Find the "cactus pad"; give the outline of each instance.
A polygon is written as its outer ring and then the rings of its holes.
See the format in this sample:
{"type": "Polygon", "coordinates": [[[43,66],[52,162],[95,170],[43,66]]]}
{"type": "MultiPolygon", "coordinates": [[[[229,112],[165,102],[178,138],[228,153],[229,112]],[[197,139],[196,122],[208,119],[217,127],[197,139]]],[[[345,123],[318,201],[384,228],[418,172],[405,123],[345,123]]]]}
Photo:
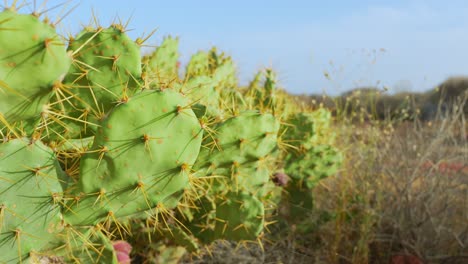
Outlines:
{"type": "Polygon", "coordinates": [[[20,262],[29,257],[31,253],[46,250],[50,243],[55,240],[58,232],[62,229],[60,213],[60,203],[62,195],[61,177],[60,168],[52,150],[39,142],[31,143],[23,139],[16,139],[0,144],[0,249],[0,263],[20,262]]]}
{"type": "Polygon", "coordinates": [[[96,134],[94,144],[89,153],[82,157],[80,169],[80,180],[74,194],[85,193],[83,200],[73,204],[65,216],[68,221],[75,224],[87,224],[96,223],[104,218],[111,216],[120,217],[151,209],[170,196],[186,187],[191,166],[197,157],[202,138],[202,131],[197,119],[185,97],[171,90],[163,91],[144,91],[133,97],[127,102],[116,107],[102,123],[96,134]]]}
{"type": "Polygon", "coordinates": [[[71,60],[66,51],[65,45],[52,26],[42,22],[37,17],[30,15],[18,14],[8,9],[0,13],[0,115],[4,116],[8,122],[12,123],[17,121],[39,116],[44,109],[50,97],[53,90],[54,83],[60,82],[70,67],[71,60]]]}
{"type": "Polygon", "coordinates": [[[255,240],[262,231],[264,226],[264,206],[258,199],[246,192],[240,192],[238,193],[232,192],[221,198],[221,200],[217,206],[216,211],[216,216],[215,237],[238,241],[245,240],[255,240]]]}

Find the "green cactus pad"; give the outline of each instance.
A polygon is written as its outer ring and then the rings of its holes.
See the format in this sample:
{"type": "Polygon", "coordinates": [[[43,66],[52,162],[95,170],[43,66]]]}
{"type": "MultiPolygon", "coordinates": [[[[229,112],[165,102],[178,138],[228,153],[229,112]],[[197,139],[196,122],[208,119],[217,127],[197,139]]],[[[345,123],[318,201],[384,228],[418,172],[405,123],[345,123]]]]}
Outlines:
{"type": "Polygon", "coordinates": [[[65,106],[72,117],[80,117],[83,121],[96,122],[104,117],[105,114],[116,105],[124,101],[136,91],[140,88],[138,81],[142,76],[140,46],[129,38],[121,27],[114,25],[106,29],[85,30],[79,34],[76,38],[71,40],[68,49],[74,53],[74,62],[64,81],[71,87],[70,91],[74,94],[75,99],[71,101],[73,106],[65,106]]]}
{"type": "Polygon", "coordinates": [[[292,145],[305,150],[309,149],[318,144],[333,144],[335,137],[335,135],[330,126],[331,122],[331,113],[327,110],[320,107],[317,111],[309,112],[297,113],[290,117],[287,122],[289,125],[285,126],[286,131],[283,139],[292,145]]]}
{"type": "Polygon", "coordinates": [[[221,116],[223,111],[219,106],[220,98],[219,93],[216,91],[215,86],[213,79],[207,76],[197,76],[186,81],[179,89],[185,94],[193,101],[203,105],[206,109],[203,115],[214,116],[221,116]]]}
{"type": "Polygon", "coordinates": [[[101,263],[118,264],[117,256],[109,237],[104,233],[95,227],[88,227],[80,228],[69,226],[68,225],[60,235],[60,239],[56,243],[60,245],[55,251],[55,255],[61,257],[65,263],[101,263]]]}
{"type": "Polygon", "coordinates": [[[205,76],[197,76],[192,78],[182,85],[180,90],[194,101],[199,102],[203,104],[218,104],[219,96],[214,88],[213,81],[211,77],[205,76]]]}
{"type": "Polygon", "coordinates": [[[290,221],[295,222],[302,220],[312,213],[314,202],[312,189],[305,187],[302,183],[297,181],[298,180],[294,180],[286,187],[287,194],[283,197],[283,201],[288,205],[288,217],[290,221]]]}
{"type": "Polygon", "coordinates": [[[247,240],[256,240],[259,235],[262,231],[264,226],[264,206],[259,200],[250,194],[245,192],[232,192],[218,199],[216,210],[216,215],[215,238],[238,241],[247,240]]]}
{"type": "Polygon", "coordinates": [[[217,66],[213,73],[213,80],[215,84],[215,86],[220,88],[221,92],[227,89],[228,88],[232,88],[237,86],[237,79],[236,74],[237,74],[235,66],[233,61],[229,58],[229,59],[224,60],[222,65],[217,66]]]}
{"type": "Polygon", "coordinates": [[[155,80],[158,84],[162,83],[167,84],[173,81],[178,78],[178,60],[180,56],[178,52],[179,44],[179,38],[173,38],[169,36],[163,40],[162,44],[151,54],[143,59],[143,62],[145,70],[144,74],[151,80],[155,80]]]}
{"type": "Polygon", "coordinates": [[[71,201],[65,216],[66,220],[73,224],[94,224],[106,218],[125,216],[150,209],[156,206],[165,199],[186,187],[191,166],[197,158],[203,134],[200,125],[187,100],[180,94],[172,90],[162,91],[144,91],[133,97],[126,103],[117,106],[101,124],[101,128],[97,132],[93,146],[81,159],[79,184],[74,192],[79,201],[71,201]]]}
{"type": "Polygon", "coordinates": [[[186,68],[186,78],[187,80],[194,77],[199,76],[211,76],[210,66],[209,59],[209,54],[203,51],[200,51],[193,55],[192,56],[186,68]]]}
{"type": "Polygon", "coordinates": [[[194,208],[190,210],[183,210],[184,216],[179,218],[183,219],[183,224],[191,231],[193,235],[197,238],[203,243],[208,244],[214,241],[214,230],[216,223],[216,205],[213,197],[207,194],[197,199],[194,208]]]}
{"type": "Polygon", "coordinates": [[[334,147],[327,145],[320,145],[310,148],[304,155],[290,154],[286,159],[285,173],[297,181],[303,181],[306,188],[313,188],[320,180],[336,173],[341,165],[343,157],[341,153],[334,147]]]}
{"type": "Polygon", "coordinates": [[[256,111],[246,111],[235,117],[229,119],[221,123],[214,128],[215,132],[212,137],[207,136],[204,142],[204,148],[201,150],[199,158],[194,166],[195,168],[210,167],[215,168],[236,166],[236,164],[242,164],[246,162],[253,161],[263,158],[273,150],[277,144],[277,135],[279,128],[279,121],[269,114],[261,114],[256,111]]]}
{"type": "Polygon", "coordinates": [[[23,261],[29,257],[30,253],[46,250],[55,239],[57,234],[62,228],[60,210],[60,203],[62,195],[62,189],[59,165],[52,150],[39,142],[32,143],[24,139],[16,139],[0,144],[0,253],[0,263],[15,263],[23,261]]]}
{"type": "Polygon", "coordinates": [[[255,195],[264,193],[263,187],[269,182],[271,172],[263,161],[255,161],[237,165],[230,168],[218,168],[213,171],[207,170],[203,171],[209,179],[210,189],[214,192],[226,192],[230,190],[237,192],[238,191],[246,191],[255,195]]]}
{"type": "Polygon", "coordinates": [[[184,230],[180,226],[170,225],[169,228],[165,228],[161,230],[163,236],[168,239],[172,241],[175,244],[179,246],[183,246],[188,252],[195,252],[199,251],[199,247],[196,240],[184,230]]]}
{"type": "Polygon", "coordinates": [[[12,11],[6,10],[0,13],[0,117],[4,117],[10,123],[30,118],[37,118],[44,109],[50,97],[53,90],[54,83],[60,82],[70,67],[71,60],[66,51],[65,45],[52,26],[42,22],[37,17],[30,15],[18,14],[12,11]]]}

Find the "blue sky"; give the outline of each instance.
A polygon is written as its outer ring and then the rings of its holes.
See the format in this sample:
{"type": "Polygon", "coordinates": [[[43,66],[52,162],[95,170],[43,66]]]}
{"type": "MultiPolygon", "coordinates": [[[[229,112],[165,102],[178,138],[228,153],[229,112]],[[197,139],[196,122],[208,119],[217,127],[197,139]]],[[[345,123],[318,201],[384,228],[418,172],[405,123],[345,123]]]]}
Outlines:
{"type": "MultiPolygon", "coordinates": [[[[387,86],[392,91],[408,90],[417,91],[428,90],[450,76],[468,74],[468,2],[460,0],[443,1],[433,0],[353,1],[349,0],[307,1],[242,0],[232,1],[167,1],[71,0],[66,9],[78,4],[77,8],[63,20],[59,28],[60,32],[78,32],[80,24],[88,24],[94,11],[103,26],[109,25],[117,16],[125,21],[130,18],[129,28],[134,29],[128,33],[134,39],[157,29],[147,44],[158,45],[165,35],[180,36],[181,42],[182,63],[186,62],[193,53],[201,49],[209,49],[213,44],[230,54],[237,63],[241,83],[246,83],[261,67],[270,66],[277,70],[281,85],[287,90],[294,93],[320,93],[337,94],[355,87],[368,85],[387,86]]],[[[66,0],[55,1],[49,0],[46,6],[51,7],[66,0]]]]}

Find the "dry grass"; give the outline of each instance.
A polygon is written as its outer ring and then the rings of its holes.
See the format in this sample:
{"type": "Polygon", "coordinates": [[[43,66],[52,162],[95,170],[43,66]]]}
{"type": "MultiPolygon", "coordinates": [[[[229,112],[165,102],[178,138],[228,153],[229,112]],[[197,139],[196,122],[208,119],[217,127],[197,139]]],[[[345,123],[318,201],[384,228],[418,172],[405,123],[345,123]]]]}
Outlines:
{"type": "MultiPolygon", "coordinates": [[[[274,226],[267,237],[272,243],[264,243],[264,251],[257,245],[251,245],[247,248],[236,248],[236,244],[226,243],[217,243],[207,252],[200,257],[190,259],[196,263],[398,263],[392,256],[401,255],[410,255],[415,256],[424,263],[468,263],[468,126],[462,109],[467,100],[465,98],[457,109],[434,122],[374,121],[351,121],[344,119],[337,122],[336,129],[340,135],[340,145],[345,149],[346,159],[343,168],[338,174],[325,180],[314,190],[317,212],[327,211],[333,216],[331,220],[317,226],[314,232],[303,234],[295,232],[293,226],[274,226]]],[[[311,222],[318,220],[310,218],[311,222]]]]}
{"type": "Polygon", "coordinates": [[[332,226],[322,228],[325,245],[321,250],[329,263],[389,263],[392,255],[401,254],[415,255],[426,263],[451,263],[468,261],[468,178],[467,167],[468,161],[466,123],[462,111],[455,111],[448,118],[432,123],[395,123],[363,125],[357,125],[349,136],[343,135],[344,145],[348,146],[346,163],[342,172],[338,175],[325,181],[321,187],[316,190],[317,205],[323,209],[334,210],[343,216],[336,219],[332,226]],[[447,169],[447,164],[452,164],[452,170],[447,169]]]}

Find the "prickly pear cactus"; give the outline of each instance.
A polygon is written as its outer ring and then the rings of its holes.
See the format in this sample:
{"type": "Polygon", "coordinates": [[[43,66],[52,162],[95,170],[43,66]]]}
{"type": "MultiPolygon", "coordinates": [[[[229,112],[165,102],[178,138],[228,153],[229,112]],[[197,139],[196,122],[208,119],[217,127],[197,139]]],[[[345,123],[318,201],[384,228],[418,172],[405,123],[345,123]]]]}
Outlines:
{"type": "MultiPolygon", "coordinates": [[[[292,218],[301,221],[313,206],[312,189],[319,180],[336,172],[341,161],[340,153],[333,146],[334,137],[330,124],[331,114],[323,109],[314,112],[302,111],[286,99],[278,87],[274,70],[267,69],[258,74],[247,90],[238,86],[236,67],[232,58],[214,48],[193,55],[182,79],[178,75],[178,38],[167,37],[152,54],[141,59],[140,50],[141,40],[133,41],[126,35],[124,27],[115,24],[107,28],[87,28],[71,40],[67,49],[52,26],[40,21],[35,15],[21,15],[11,10],[0,12],[0,124],[0,133],[4,142],[0,143],[0,226],[0,262],[41,261],[40,255],[56,255],[66,262],[91,263],[118,263],[118,259],[111,240],[119,236],[123,239],[129,238],[133,227],[144,229],[150,244],[157,253],[151,261],[177,261],[185,251],[198,252],[200,243],[208,244],[218,239],[242,241],[259,239],[270,216],[264,208],[275,208],[284,190],[288,195],[283,198],[291,207],[292,218]],[[275,170],[289,174],[290,181],[274,176],[275,170]]],[[[126,262],[130,261],[129,252],[125,252],[126,262]]]]}
{"type": "Polygon", "coordinates": [[[231,240],[235,241],[256,240],[263,231],[265,220],[265,215],[264,204],[260,200],[250,193],[245,191],[234,192],[229,190],[228,192],[213,194],[208,193],[196,202],[196,209],[189,211],[189,221],[183,223],[190,229],[190,232],[203,243],[208,244],[216,240],[221,239],[231,240]]]}
{"type": "Polygon", "coordinates": [[[215,47],[210,50],[211,60],[211,65],[213,77],[217,87],[222,87],[221,92],[225,92],[235,88],[238,82],[236,74],[236,68],[232,58],[227,56],[223,53],[219,53],[215,47]]]}
{"type": "Polygon", "coordinates": [[[41,21],[36,17],[32,15],[19,14],[10,10],[6,10],[0,13],[0,122],[7,126],[11,126],[14,122],[32,118],[37,119],[42,113],[47,114],[49,99],[53,93],[55,85],[61,81],[69,69],[71,60],[66,51],[65,45],[52,26],[41,21]]]}
{"type": "Polygon", "coordinates": [[[253,80],[249,84],[245,93],[246,100],[250,108],[254,108],[255,107],[261,109],[262,111],[266,111],[274,113],[277,107],[278,101],[278,94],[277,80],[276,73],[271,69],[265,69],[260,71],[255,75],[253,80]],[[263,80],[263,85],[260,84],[263,80]]]}
{"type": "Polygon", "coordinates": [[[283,127],[284,140],[295,149],[288,152],[283,156],[284,160],[284,172],[289,176],[290,180],[286,187],[286,192],[283,196],[283,202],[288,209],[288,215],[285,217],[292,223],[300,225],[302,230],[308,230],[316,224],[307,219],[310,214],[315,213],[314,208],[312,191],[319,181],[336,173],[341,165],[343,157],[341,152],[333,146],[335,139],[335,135],[331,128],[331,113],[323,108],[310,112],[306,112],[296,113],[289,117],[288,124],[283,127]]]}
{"type": "Polygon", "coordinates": [[[207,137],[204,143],[205,148],[203,148],[197,161],[194,167],[195,169],[208,168],[230,167],[237,164],[242,164],[246,162],[258,160],[268,155],[277,146],[277,135],[279,128],[279,122],[272,115],[266,114],[262,114],[257,111],[246,111],[237,116],[226,120],[215,127],[212,137],[207,137]]]}
{"type": "Polygon", "coordinates": [[[64,116],[68,116],[65,121],[60,123],[57,129],[60,134],[68,138],[78,138],[92,135],[95,131],[96,125],[114,106],[125,101],[139,89],[139,81],[142,75],[140,52],[140,47],[126,35],[125,30],[119,25],[114,25],[108,28],[86,29],[75,38],[70,40],[68,49],[73,55],[73,64],[65,78],[65,87],[63,88],[65,95],[72,98],[65,100],[58,100],[56,104],[60,106],[64,116]]]}
{"type": "Polygon", "coordinates": [[[327,145],[318,145],[311,148],[305,153],[303,155],[291,154],[286,158],[285,172],[295,181],[302,182],[306,188],[313,188],[320,180],[336,173],[341,165],[343,157],[341,153],[334,147],[327,145]]]}
{"type": "Polygon", "coordinates": [[[208,76],[197,76],[187,80],[184,84],[179,85],[175,88],[187,95],[192,101],[205,107],[205,112],[201,116],[206,115],[212,117],[221,117],[225,114],[221,106],[220,108],[220,96],[215,88],[215,84],[212,78],[208,76]]]}
{"type": "Polygon", "coordinates": [[[89,226],[81,228],[67,225],[59,235],[57,241],[53,241],[57,248],[53,251],[49,253],[62,260],[60,263],[101,263],[120,264],[117,258],[117,252],[114,247],[112,242],[110,239],[111,235],[103,231],[100,226],[89,227],[89,226]]]}
{"type": "Polygon", "coordinates": [[[270,159],[270,155],[277,146],[278,140],[277,135],[280,125],[278,120],[270,114],[262,114],[257,111],[246,111],[236,116],[228,119],[215,126],[212,130],[212,135],[208,134],[204,142],[204,146],[194,166],[196,170],[195,175],[200,175],[208,178],[209,189],[214,193],[222,193],[230,190],[235,192],[246,191],[260,198],[264,196],[271,190],[270,179],[274,165],[274,160],[270,159]]]}
{"type": "Polygon", "coordinates": [[[157,47],[153,53],[143,58],[144,78],[146,82],[152,83],[148,86],[156,85],[157,87],[166,86],[173,82],[178,80],[178,61],[180,56],[178,51],[179,43],[179,39],[168,36],[163,41],[159,47],[157,47]]]}
{"type": "Polygon", "coordinates": [[[257,111],[247,111],[230,118],[212,127],[210,131],[205,138],[201,152],[194,166],[196,177],[206,178],[206,191],[200,194],[203,198],[195,203],[195,210],[189,212],[187,217],[188,221],[184,222],[196,237],[205,243],[209,243],[217,239],[240,240],[255,240],[262,231],[265,218],[264,203],[261,199],[267,196],[270,187],[269,182],[271,173],[268,156],[277,147],[277,135],[280,125],[278,120],[270,114],[262,114],[257,111]]]}
{"type": "Polygon", "coordinates": [[[264,215],[265,217],[264,207],[261,201],[247,192],[230,192],[222,197],[218,198],[216,210],[216,222],[214,232],[214,236],[218,239],[226,239],[238,241],[247,240],[256,240],[264,228],[264,215]]]}
{"type": "Polygon", "coordinates": [[[332,145],[335,140],[335,134],[331,129],[331,113],[327,110],[323,108],[320,108],[311,112],[302,112],[296,113],[287,119],[287,125],[282,129],[287,131],[283,133],[284,137],[284,140],[298,149],[303,149],[307,150],[317,145],[322,144],[332,145]]]}
{"type": "Polygon", "coordinates": [[[94,140],[93,147],[81,159],[79,183],[75,187],[72,201],[68,204],[65,216],[66,221],[74,225],[87,225],[124,216],[151,209],[161,203],[164,199],[181,190],[187,186],[191,167],[198,155],[203,134],[199,122],[191,109],[188,101],[180,94],[171,90],[162,91],[144,91],[131,98],[127,102],[116,107],[101,123],[94,140]]]}
{"type": "Polygon", "coordinates": [[[62,196],[62,184],[65,180],[54,154],[51,149],[38,141],[32,142],[26,139],[15,139],[0,144],[0,253],[0,263],[16,263],[24,261],[29,258],[32,253],[38,253],[48,250],[52,242],[57,240],[57,234],[63,229],[60,212],[62,196]]]}
{"type": "Polygon", "coordinates": [[[100,28],[91,30],[87,29],[83,32],[79,34],[77,38],[71,40],[68,49],[74,53],[74,63],[66,77],[65,81],[75,86],[76,97],[87,103],[84,107],[90,107],[93,109],[100,109],[104,112],[106,112],[118,103],[125,97],[131,96],[139,87],[137,81],[141,76],[142,72],[141,68],[140,47],[126,35],[125,30],[120,26],[114,25],[105,29],[100,28]]]}
{"type": "Polygon", "coordinates": [[[211,76],[210,63],[209,58],[209,54],[206,52],[202,51],[198,51],[196,54],[192,55],[191,59],[186,67],[186,79],[189,79],[198,76],[211,76]]]}
{"type": "Polygon", "coordinates": [[[172,241],[175,245],[182,246],[188,251],[191,252],[195,252],[199,251],[199,247],[196,240],[190,235],[186,232],[185,228],[175,225],[171,225],[166,228],[161,228],[160,231],[161,232],[163,237],[167,239],[172,241]]]}
{"type": "Polygon", "coordinates": [[[214,46],[209,52],[201,51],[198,52],[192,56],[186,68],[186,80],[199,76],[207,76],[212,78],[214,85],[219,91],[221,93],[228,92],[237,86],[237,82],[236,69],[234,63],[231,58],[227,56],[223,53],[219,53],[214,46]]]}

